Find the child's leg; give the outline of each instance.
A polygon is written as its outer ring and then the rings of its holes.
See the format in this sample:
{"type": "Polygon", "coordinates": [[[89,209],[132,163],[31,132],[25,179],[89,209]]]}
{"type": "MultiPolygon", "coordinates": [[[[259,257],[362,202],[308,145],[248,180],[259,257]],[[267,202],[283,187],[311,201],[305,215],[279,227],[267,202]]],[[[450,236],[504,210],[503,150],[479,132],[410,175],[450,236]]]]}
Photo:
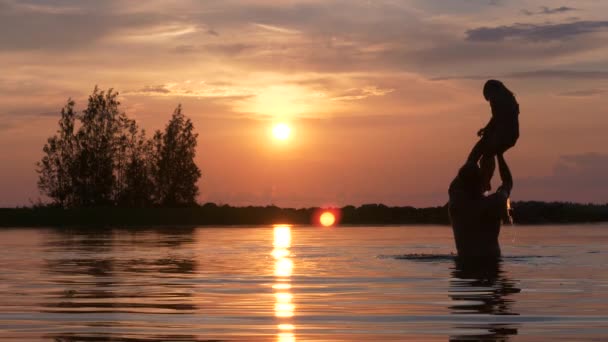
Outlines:
{"type": "Polygon", "coordinates": [[[471,151],[468,157],[468,162],[477,164],[487,148],[488,143],[487,140],[482,138],[475,145],[471,151]]]}
{"type": "Polygon", "coordinates": [[[487,191],[491,190],[491,180],[496,167],[495,160],[495,154],[488,153],[484,153],[481,158],[480,163],[480,168],[482,180],[482,185],[484,186],[484,190],[487,191]]]}

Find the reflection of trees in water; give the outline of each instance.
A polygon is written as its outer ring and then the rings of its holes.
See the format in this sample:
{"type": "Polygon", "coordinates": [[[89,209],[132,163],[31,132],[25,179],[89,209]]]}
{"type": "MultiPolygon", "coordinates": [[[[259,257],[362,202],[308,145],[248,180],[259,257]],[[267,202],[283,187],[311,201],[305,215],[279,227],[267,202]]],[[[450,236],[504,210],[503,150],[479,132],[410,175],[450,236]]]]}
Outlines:
{"type": "MultiPolygon", "coordinates": [[[[113,312],[130,313],[189,313],[198,308],[192,301],[192,292],[188,283],[175,283],[174,279],[189,277],[196,272],[197,262],[193,257],[180,252],[179,248],[182,244],[194,242],[194,229],[160,229],[129,231],[114,229],[100,231],[90,230],[57,229],[51,231],[45,245],[47,247],[45,268],[47,281],[60,285],[63,289],[49,294],[46,302],[41,304],[43,311],[55,313],[109,313],[113,312]]],[[[198,341],[191,336],[153,336],[142,339],[100,332],[98,333],[78,334],[67,332],[48,336],[58,341],[163,341],[169,340],[184,341],[198,341]]],[[[91,327],[99,325],[91,321],[91,327]]]]}
{"type": "Polygon", "coordinates": [[[116,337],[114,336],[82,336],[74,334],[66,334],[59,336],[51,336],[54,340],[54,342],[106,342],[104,341],[113,342],[165,342],[169,341],[182,342],[221,342],[224,340],[211,339],[199,339],[194,336],[186,335],[161,335],[143,338],[116,337]]]}
{"type": "MultiPolygon", "coordinates": [[[[481,260],[465,260],[456,258],[450,283],[450,296],[453,301],[450,308],[453,314],[518,315],[511,310],[514,299],[510,296],[521,291],[513,280],[508,278],[507,274],[502,269],[502,263],[499,259],[481,260]]],[[[514,335],[518,332],[515,325],[506,323],[480,322],[481,323],[457,324],[456,329],[476,330],[481,332],[476,334],[449,337],[451,341],[508,341],[510,335],[514,335]]]]}

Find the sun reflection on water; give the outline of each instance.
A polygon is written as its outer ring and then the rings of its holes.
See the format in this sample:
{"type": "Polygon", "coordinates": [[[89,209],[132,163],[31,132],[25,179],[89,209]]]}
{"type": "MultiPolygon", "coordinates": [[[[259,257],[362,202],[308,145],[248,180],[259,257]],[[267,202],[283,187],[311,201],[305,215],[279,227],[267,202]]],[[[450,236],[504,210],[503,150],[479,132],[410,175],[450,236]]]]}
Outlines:
{"type": "Polygon", "coordinates": [[[282,332],[278,334],[278,342],[294,342],[296,341],[295,336],[293,333],[284,333],[282,332]]]}
{"type": "Polygon", "coordinates": [[[291,247],[291,226],[287,225],[275,225],[273,230],[274,234],[273,249],[271,254],[275,260],[274,267],[274,271],[275,281],[272,287],[274,291],[275,301],[274,309],[276,318],[278,319],[277,334],[277,342],[295,342],[296,340],[294,331],[295,327],[292,323],[292,319],[295,313],[296,306],[293,303],[293,295],[290,291],[291,289],[290,278],[293,272],[293,261],[289,258],[290,254],[289,248],[291,247]]]}

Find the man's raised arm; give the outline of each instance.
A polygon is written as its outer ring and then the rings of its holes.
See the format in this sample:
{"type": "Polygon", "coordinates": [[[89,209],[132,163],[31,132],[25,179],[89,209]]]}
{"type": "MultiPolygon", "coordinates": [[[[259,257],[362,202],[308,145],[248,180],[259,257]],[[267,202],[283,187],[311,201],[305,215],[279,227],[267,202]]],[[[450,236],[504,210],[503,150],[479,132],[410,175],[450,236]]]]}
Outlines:
{"type": "Polygon", "coordinates": [[[501,185],[499,190],[501,189],[506,192],[506,196],[509,197],[513,186],[513,181],[511,173],[502,153],[497,155],[498,165],[500,176],[502,181],[502,185],[501,185]]]}

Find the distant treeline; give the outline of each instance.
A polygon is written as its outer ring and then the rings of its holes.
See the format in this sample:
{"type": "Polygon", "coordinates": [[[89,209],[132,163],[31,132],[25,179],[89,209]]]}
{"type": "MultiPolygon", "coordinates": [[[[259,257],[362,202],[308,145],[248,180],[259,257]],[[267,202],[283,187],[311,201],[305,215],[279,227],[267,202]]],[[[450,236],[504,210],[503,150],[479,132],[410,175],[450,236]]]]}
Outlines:
{"type": "MultiPolygon", "coordinates": [[[[317,225],[319,214],[326,210],[334,211],[341,225],[449,224],[447,206],[425,208],[403,207],[391,207],[380,204],[368,204],[357,207],[349,206],[334,209],[310,208],[297,209],[272,206],[259,206],[237,207],[208,203],[202,206],[174,208],[135,208],[113,207],[80,208],[42,207],[0,209],[0,226],[8,227],[47,226],[131,226],[204,225],[208,226],[219,225],[254,225],[289,224],[317,225]]],[[[608,221],[608,204],[604,205],[530,201],[532,202],[513,202],[515,224],[579,223],[608,221]]]]}
{"type": "Polygon", "coordinates": [[[514,220],[515,224],[537,224],[560,223],[582,223],[603,222],[608,221],[608,204],[582,204],[567,202],[551,202],[529,201],[517,202],[512,203],[514,220]]]}

